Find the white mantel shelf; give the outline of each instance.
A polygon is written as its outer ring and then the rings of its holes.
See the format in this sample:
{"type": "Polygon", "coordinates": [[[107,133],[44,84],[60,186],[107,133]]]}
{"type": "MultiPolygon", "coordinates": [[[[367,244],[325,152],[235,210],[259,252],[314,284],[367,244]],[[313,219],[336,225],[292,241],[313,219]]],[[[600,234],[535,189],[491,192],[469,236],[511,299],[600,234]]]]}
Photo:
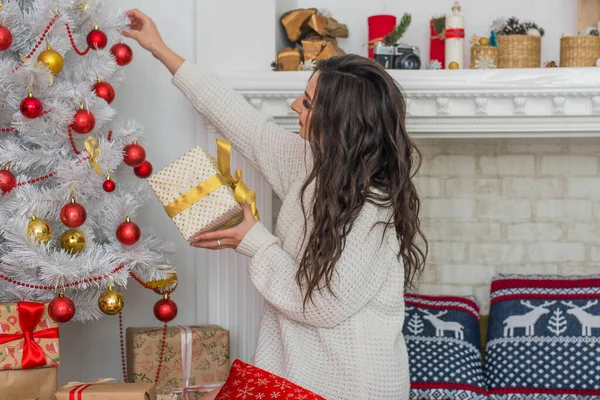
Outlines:
{"type": "MultiPolygon", "coordinates": [[[[407,130],[415,137],[438,138],[564,137],[600,137],[600,68],[541,68],[533,69],[457,70],[418,71],[398,70],[388,71],[404,89],[407,99],[407,130]]],[[[288,108],[292,101],[303,91],[310,74],[309,72],[283,72],[263,71],[259,72],[245,72],[221,76],[227,83],[240,93],[257,109],[270,116],[284,127],[296,131],[298,126],[296,114],[288,108]]]]}

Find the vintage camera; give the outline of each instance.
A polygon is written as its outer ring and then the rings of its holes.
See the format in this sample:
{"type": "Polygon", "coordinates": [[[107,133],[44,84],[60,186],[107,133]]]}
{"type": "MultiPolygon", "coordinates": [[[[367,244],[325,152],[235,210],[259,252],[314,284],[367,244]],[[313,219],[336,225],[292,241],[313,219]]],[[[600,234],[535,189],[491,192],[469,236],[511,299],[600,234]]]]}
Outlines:
{"type": "Polygon", "coordinates": [[[417,70],[421,68],[420,51],[418,47],[404,44],[401,43],[390,46],[380,42],[375,45],[374,50],[374,59],[386,69],[415,69],[417,70]]]}

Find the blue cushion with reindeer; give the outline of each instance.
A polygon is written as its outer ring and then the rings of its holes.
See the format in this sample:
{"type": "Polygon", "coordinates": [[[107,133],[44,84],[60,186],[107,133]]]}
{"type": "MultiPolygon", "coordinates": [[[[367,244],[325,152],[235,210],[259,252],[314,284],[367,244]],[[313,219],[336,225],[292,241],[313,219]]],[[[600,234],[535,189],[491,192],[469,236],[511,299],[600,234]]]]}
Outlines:
{"type": "Polygon", "coordinates": [[[406,313],[403,332],[409,356],[410,376],[411,382],[410,399],[415,400],[451,399],[478,400],[487,398],[487,391],[484,384],[479,323],[479,305],[474,297],[433,296],[405,294],[406,313]]]}
{"type": "Polygon", "coordinates": [[[505,400],[583,400],[600,399],[600,275],[588,276],[514,275],[498,275],[492,280],[488,334],[485,356],[485,378],[491,398],[505,400]]]}

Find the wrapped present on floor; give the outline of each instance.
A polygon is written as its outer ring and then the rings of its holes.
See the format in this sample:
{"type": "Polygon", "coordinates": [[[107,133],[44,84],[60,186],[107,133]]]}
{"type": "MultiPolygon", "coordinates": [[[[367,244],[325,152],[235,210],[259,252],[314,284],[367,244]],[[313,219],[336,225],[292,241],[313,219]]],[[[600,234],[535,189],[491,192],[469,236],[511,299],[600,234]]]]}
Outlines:
{"type": "Polygon", "coordinates": [[[0,398],[3,400],[54,400],[57,389],[57,367],[50,367],[48,368],[38,368],[23,370],[4,370],[0,371],[0,398]]]}
{"type": "Polygon", "coordinates": [[[239,360],[235,360],[232,365],[230,374],[227,380],[216,396],[215,400],[219,400],[236,399],[240,398],[248,400],[259,399],[292,399],[319,400],[325,400],[325,398],[306,389],[286,379],[254,366],[239,360]]]}
{"type": "Polygon", "coordinates": [[[156,400],[156,385],[152,383],[119,383],[116,379],[110,378],[106,378],[87,383],[77,382],[71,382],[62,387],[55,395],[55,400],[71,400],[75,399],[82,400],[106,400],[110,399],[129,400],[156,400]]]}
{"type": "Polygon", "coordinates": [[[41,367],[56,367],[59,363],[59,335],[58,324],[48,316],[48,303],[24,302],[14,303],[0,303],[0,370],[31,369],[41,367]]]}
{"type": "MultiPolygon", "coordinates": [[[[166,334],[163,361],[157,386],[158,392],[170,395],[177,395],[180,400],[196,399],[222,385],[229,375],[230,365],[229,332],[218,326],[185,326],[169,327],[166,334]]],[[[127,348],[128,382],[153,382],[159,365],[163,334],[163,328],[127,328],[127,348]]]]}
{"type": "Polygon", "coordinates": [[[255,193],[244,184],[241,171],[237,170],[232,176],[230,169],[230,157],[231,145],[229,141],[217,139],[217,159],[208,154],[199,147],[194,148],[180,158],[149,178],[148,183],[164,207],[166,212],[176,225],[185,239],[189,241],[196,235],[204,232],[208,232],[233,226],[244,218],[240,204],[248,202],[256,219],[258,219],[255,193]]]}

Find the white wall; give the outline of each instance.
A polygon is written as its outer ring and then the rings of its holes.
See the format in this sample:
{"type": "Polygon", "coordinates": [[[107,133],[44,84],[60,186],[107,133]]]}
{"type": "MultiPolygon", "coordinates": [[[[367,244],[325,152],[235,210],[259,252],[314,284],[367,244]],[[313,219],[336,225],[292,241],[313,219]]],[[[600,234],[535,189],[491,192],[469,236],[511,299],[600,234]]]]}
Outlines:
{"type": "MultiPolygon", "coordinates": [[[[298,0],[298,6],[304,8],[313,7],[329,9],[337,20],[348,25],[350,30],[350,37],[339,42],[344,51],[367,56],[367,47],[363,45],[368,41],[367,18],[372,15],[381,14],[389,14],[396,15],[399,21],[404,12],[412,14],[412,23],[402,41],[420,47],[425,62],[429,60],[429,21],[432,16],[450,14],[453,0],[431,0],[409,1],[375,0],[370,1],[358,0],[298,0]]],[[[531,19],[546,30],[546,34],[542,43],[542,61],[559,59],[559,38],[563,33],[576,30],[577,24],[577,0],[505,0],[501,1],[483,0],[461,0],[462,12],[465,18],[465,28],[467,38],[475,34],[483,36],[489,34],[489,27],[494,19],[503,16],[509,17],[513,15],[522,20],[531,19]]],[[[468,41],[465,41],[465,54],[468,60],[469,49],[468,41]]]]}

